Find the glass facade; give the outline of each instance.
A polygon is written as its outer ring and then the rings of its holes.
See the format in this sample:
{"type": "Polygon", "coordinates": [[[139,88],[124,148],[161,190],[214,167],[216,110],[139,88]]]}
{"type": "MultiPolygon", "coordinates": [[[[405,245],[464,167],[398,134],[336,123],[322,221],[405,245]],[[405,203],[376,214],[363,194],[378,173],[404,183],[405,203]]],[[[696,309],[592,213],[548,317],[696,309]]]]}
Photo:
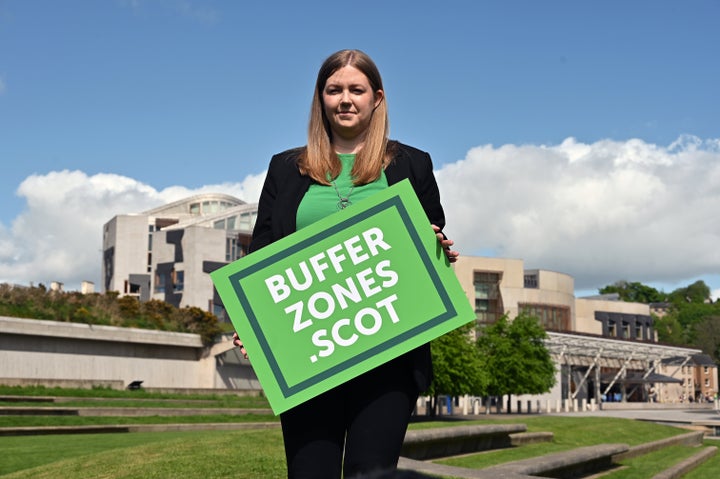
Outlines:
{"type": "Polygon", "coordinates": [[[504,314],[504,310],[501,296],[499,286],[501,280],[502,274],[498,272],[478,272],[474,272],[475,310],[477,321],[480,325],[492,324],[504,314]]]}
{"type": "Polygon", "coordinates": [[[518,308],[520,312],[537,318],[546,331],[566,332],[571,330],[571,312],[569,306],[562,306],[543,304],[523,303],[519,303],[518,308]]]}

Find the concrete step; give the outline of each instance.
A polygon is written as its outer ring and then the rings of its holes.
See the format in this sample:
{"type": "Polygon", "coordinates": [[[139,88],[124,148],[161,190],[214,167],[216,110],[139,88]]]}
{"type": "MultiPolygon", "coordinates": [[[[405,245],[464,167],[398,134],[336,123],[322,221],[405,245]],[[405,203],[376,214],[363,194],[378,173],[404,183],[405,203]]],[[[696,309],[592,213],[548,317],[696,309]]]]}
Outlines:
{"type": "Polygon", "coordinates": [[[416,429],[407,431],[401,452],[402,456],[413,459],[429,459],[450,456],[512,446],[511,434],[525,432],[527,428],[525,424],[495,424],[493,425],[476,425],[447,427],[427,429],[416,429]]]}
{"type": "Polygon", "coordinates": [[[712,446],[702,448],[699,452],[664,471],[652,477],[652,479],[677,479],[682,477],[686,474],[714,456],[716,455],[718,447],[713,446],[712,446]]]}

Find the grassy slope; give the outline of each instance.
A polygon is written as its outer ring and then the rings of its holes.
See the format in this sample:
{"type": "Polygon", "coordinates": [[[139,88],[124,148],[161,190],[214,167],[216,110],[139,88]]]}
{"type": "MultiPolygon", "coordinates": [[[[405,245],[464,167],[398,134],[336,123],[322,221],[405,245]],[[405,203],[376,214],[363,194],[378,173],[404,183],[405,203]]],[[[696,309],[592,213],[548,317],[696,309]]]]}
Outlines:
{"type": "MultiPolygon", "coordinates": [[[[0,437],[0,475],[1,479],[18,478],[105,478],[112,479],[129,477],[207,479],[230,477],[267,478],[286,477],[280,430],[250,430],[246,431],[215,431],[12,437],[0,437]]],[[[526,423],[529,431],[552,431],[556,437],[552,443],[531,445],[449,459],[441,462],[466,467],[485,467],[492,464],[583,446],[610,442],[634,445],[686,432],[680,429],[645,422],[611,418],[532,416],[494,417],[476,423],[526,423]]],[[[50,417],[0,416],[0,421],[17,421],[17,425],[60,423],[76,424],[80,421],[99,421],[93,424],[118,424],[122,421],[148,423],[189,422],[218,422],[278,419],[259,415],[240,416],[218,415],[206,416],[130,418],[50,417]]],[[[644,479],[695,453],[698,449],[678,446],[625,462],[625,467],[612,472],[608,479],[644,479]]],[[[688,475],[686,479],[714,479],[720,469],[720,456],[715,457],[688,475]]],[[[249,407],[244,398],[194,397],[203,402],[202,407],[249,407]]],[[[122,391],[106,392],[101,393],[139,406],[148,405],[132,399],[156,399],[161,402],[170,396],[154,394],[141,398],[133,392],[122,391]]],[[[447,422],[413,423],[410,428],[447,427],[447,422]]],[[[88,400],[88,404],[105,407],[108,403],[88,400]]],[[[35,395],[57,395],[41,388],[35,395]]],[[[67,396],[79,397],[74,393],[65,391],[67,396]]],[[[258,407],[267,407],[263,399],[258,407]]],[[[9,393],[0,388],[0,395],[9,393]]],[[[716,440],[708,444],[720,445],[716,440]]]]}
{"type": "Polygon", "coordinates": [[[69,436],[43,436],[12,438],[0,438],[0,448],[3,452],[0,462],[0,473],[11,473],[0,476],[4,479],[17,478],[49,479],[100,478],[161,478],[208,479],[232,477],[239,478],[285,478],[285,467],[280,430],[229,432],[217,431],[161,433],[114,434],[69,436]]]}

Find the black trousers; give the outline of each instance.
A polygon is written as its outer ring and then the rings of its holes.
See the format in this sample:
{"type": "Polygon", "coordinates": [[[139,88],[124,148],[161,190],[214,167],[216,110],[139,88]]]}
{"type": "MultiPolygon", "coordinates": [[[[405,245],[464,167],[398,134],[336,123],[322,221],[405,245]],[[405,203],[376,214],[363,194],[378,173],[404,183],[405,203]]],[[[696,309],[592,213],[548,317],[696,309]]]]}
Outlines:
{"type": "Polygon", "coordinates": [[[281,421],[284,439],[289,479],[339,479],[342,472],[345,479],[396,469],[407,426],[419,393],[416,385],[404,362],[398,358],[281,414],[281,421]]]}

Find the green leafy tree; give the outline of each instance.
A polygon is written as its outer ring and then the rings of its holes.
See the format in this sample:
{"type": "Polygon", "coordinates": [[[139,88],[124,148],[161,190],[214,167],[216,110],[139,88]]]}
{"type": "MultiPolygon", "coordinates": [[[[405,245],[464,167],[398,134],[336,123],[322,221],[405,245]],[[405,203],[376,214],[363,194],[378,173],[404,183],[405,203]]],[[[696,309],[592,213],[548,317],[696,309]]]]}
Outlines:
{"type": "Polygon", "coordinates": [[[720,363],[720,314],[706,317],[694,326],[695,339],[693,345],[712,357],[716,363],[720,363]]]}
{"type": "Polygon", "coordinates": [[[490,373],[490,379],[487,390],[489,394],[497,397],[526,394],[540,394],[549,391],[555,383],[555,367],[549,352],[544,343],[547,335],[536,317],[521,313],[511,323],[506,316],[501,317],[497,322],[486,328],[478,338],[477,345],[490,373]]]}
{"type": "Polygon", "coordinates": [[[689,302],[686,303],[680,302],[673,305],[670,314],[676,316],[680,324],[684,330],[686,340],[691,342],[695,339],[694,326],[699,323],[705,318],[712,316],[715,314],[720,314],[720,304],[701,303],[689,302]]]}
{"type": "Polygon", "coordinates": [[[685,330],[680,323],[678,319],[678,316],[674,311],[661,317],[653,316],[653,323],[657,336],[659,342],[676,345],[683,345],[687,344],[687,340],[685,336],[685,330]]]}
{"type": "Polygon", "coordinates": [[[598,290],[600,294],[606,294],[617,293],[622,301],[629,302],[634,302],[647,304],[652,303],[663,302],[667,300],[667,295],[650,286],[637,282],[618,281],[612,285],[608,285],[598,290]]]}
{"type": "Polygon", "coordinates": [[[432,409],[434,414],[437,403],[438,394],[446,394],[452,396],[458,396],[467,394],[476,395],[485,395],[489,377],[478,349],[472,336],[473,324],[471,323],[456,329],[436,339],[431,342],[434,377],[431,393],[434,399],[432,409]]]}
{"type": "Polygon", "coordinates": [[[679,306],[680,305],[689,303],[702,304],[708,302],[711,296],[711,292],[709,287],[701,280],[699,280],[686,287],[677,289],[669,294],[669,300],[674,304],[679,306]]]}

